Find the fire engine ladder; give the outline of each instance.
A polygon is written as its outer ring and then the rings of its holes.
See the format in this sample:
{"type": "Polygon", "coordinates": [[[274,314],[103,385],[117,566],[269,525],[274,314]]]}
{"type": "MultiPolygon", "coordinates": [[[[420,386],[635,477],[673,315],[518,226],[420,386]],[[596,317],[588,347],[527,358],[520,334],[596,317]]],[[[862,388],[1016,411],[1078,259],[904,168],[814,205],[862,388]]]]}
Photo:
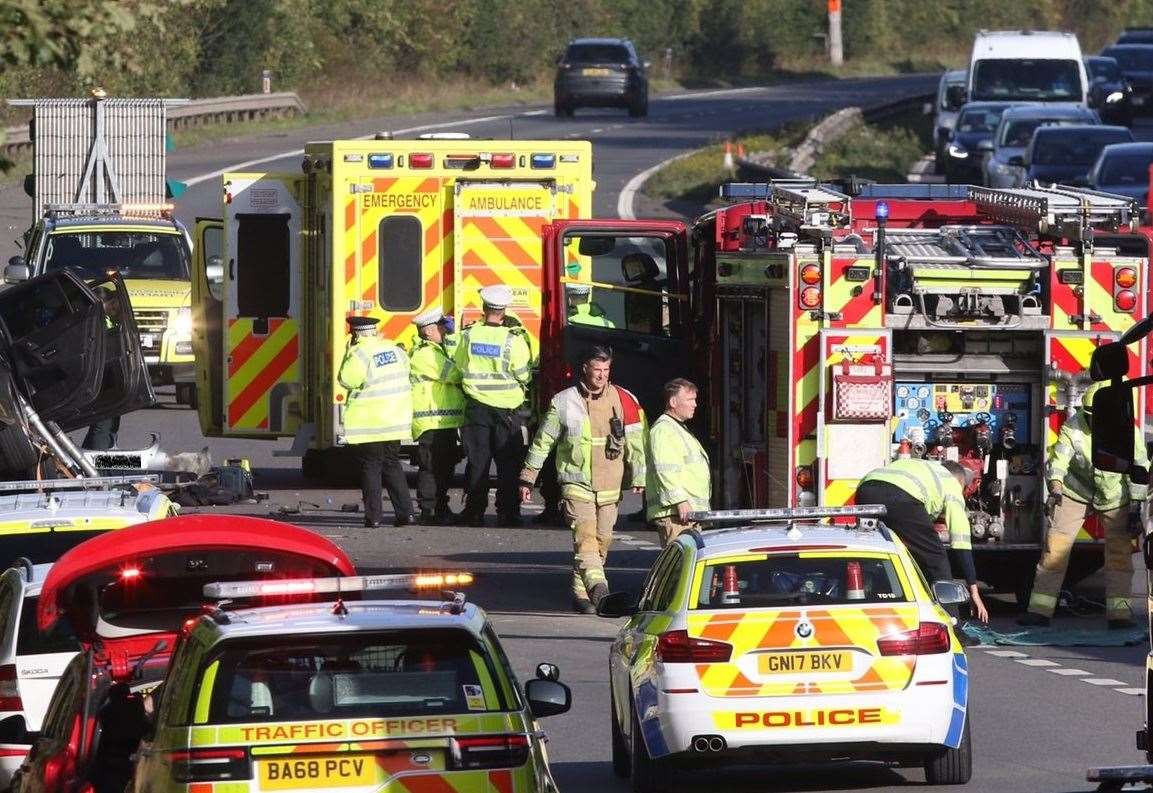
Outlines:
{"type": "Polygon", "coordinates": [[[1140,214],[1138,201],[1124,197],[1080,188],[1035,186],[1023,188],[996,189],[973,186],[969,190],[969,197],[983,214],[999,222],[1029,227],[1046,236],[1059,236],[1072,240],[1090,240],[1094,229],[1115,230],[1123,228],[1135,230],[1139,222],[1140,214]]]}

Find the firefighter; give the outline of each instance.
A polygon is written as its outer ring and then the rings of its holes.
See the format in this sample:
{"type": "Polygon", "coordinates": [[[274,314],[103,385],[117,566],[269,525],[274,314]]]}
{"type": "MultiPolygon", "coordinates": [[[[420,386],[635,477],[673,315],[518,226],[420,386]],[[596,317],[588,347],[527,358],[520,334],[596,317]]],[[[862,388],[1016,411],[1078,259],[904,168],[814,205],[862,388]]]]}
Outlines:
{"type": "Polygon", "coordinates": [[[587,284],[568,283],[565,288],[567,301],[567,316],[569,324],[575,324],[612,329],[616,327],[612,321],[606,317],[603,308],[591,300],[592,287],[587,284]]]}
{"type": "Polygon", "coordinates": [[[467,459],[465,508],[460,520],[463,525],[482,525],[488,502],[488,479],[490,464],[495,460],[497,471],[496,507],[499,526],[520,526],[520,511],[516,480],[523,460],[526,441],[522,409],[531,377],[531,352],[527,333],[520,324],[505,323],[506,310],[512,299],[512,291],[504,285],[480,289],[484,321],[471,324],[463,330],[455,354],[455,362],[463,377],[462,386],[465,397],[465,418],[461,433],[467,459]]]}
{"type": "Polygon", "coordinates": [[[950,545],[962,569],[962,574],[969,589],[975,614],[981,622],[988,622],[988,614],[978,588],[971,547],[971,531],[964,499],[964,488],[968,479],[967,469],[953,461],[940,462],[918,458],[896,460],[865,475],[856,492],[855,502],[862,505],[878,504],[886,507],[885,524],[902,539],[928,582],[953,579],[948,552],[934,528],[935,519],[942,514],[950,536],[950,545]]]}
{"type": "MultiPolygon", "coordinates": [[[[1047,513],[1049,524],[1043,555],[1037,567],[1027,613],[1018,620],[1019,625],[1048,626],[1055,610],[1074,542],[1086,518],[1094,513],[1105,532],[1106,616],[1109,629],[1127,629],[1135,626],[1131,611],[1132,547],[1128,528],[1131,512],[1137,512],[1146,497],[1146,487],[1121,474],[1096,470],[1093,466],[1091,449],[1092,399],[1100,385],[1094,383],[1082,395],[1080,408],[1063,425],[1049,457],[1047,513]]],[[[1134,464],[1148,469],[1147,449],[1140,432],[1135,426],[1134,464]]]]}
{"type": "Polygon", "coordinates": [[[412,399],[408,358],[403,349],[392,342],[377,337],[378,318],[351,316],[347,318],[353,337],[339,369],[338,382],[348,390],[343,416],[344,436],[356,455],[360,470],[366,527],[378,528],[382,521],[382,478],[394,510],[394,526],[406,526],[413,520],[411,499],[399,457],[401,441],[409,437],[412,427],[412,399]]]}
{"type": "Polygon", "coordinates": [[[464,395],[461,389],[461,375],[450,354],[447,326],[450,321],[440,309],[431,309],[412,318],[420,337],[410,355],[410,379],[412,384],[413,406],[412,436],[417,444],[417,492],[420,509],[420,523],[427,525],[453,525],[457,516],[450,511],[447,492],[460,456],[458,430],[464,423],[464,395]]]}
{"type": "Polygon", "coordinates": [[[595,607],[609,591],[604,566],[613,535],[624,483],[636,493],[643,493],[645,480],[644,413],[633,393],[610,383],[612,350],[599,345],[591,348],[582,358],[580,382],[556,394],[530,448],[521,475],[520,499],[529,502],[533,486],[550,451],[556,446],[556,469],[562,492],[561,512],[573,533],[574,550],[572,584],[574,610],[585,615],[595,613],[595,607]]]}
{"type": "Polygon", "coordinates": [[[710,509],[711,482],[708,456],[701,444],[684,424],[694,417],[697,405],[698,387],[685,378],[675,378],[664,385],[666,410],[653,424],[648,434],[647,445],[648,469],[646,495],[646,512],[649,523],[656,526],[663,546],[667,546],[679,533],[696,525],[688,519],[688,513],[710,509]]]}

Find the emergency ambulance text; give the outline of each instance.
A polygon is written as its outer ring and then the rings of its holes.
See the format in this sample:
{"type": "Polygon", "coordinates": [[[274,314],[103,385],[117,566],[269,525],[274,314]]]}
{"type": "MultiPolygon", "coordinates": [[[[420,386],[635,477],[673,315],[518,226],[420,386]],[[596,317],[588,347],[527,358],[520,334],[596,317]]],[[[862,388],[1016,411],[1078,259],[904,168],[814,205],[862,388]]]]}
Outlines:
{"type": "Polygon", "coordinates": [[[438,194],[424,193],[370,193],[362,195],[362,208],[382,208],[408,210],[422,209],[435,207],[439,199],[438,194]]]}

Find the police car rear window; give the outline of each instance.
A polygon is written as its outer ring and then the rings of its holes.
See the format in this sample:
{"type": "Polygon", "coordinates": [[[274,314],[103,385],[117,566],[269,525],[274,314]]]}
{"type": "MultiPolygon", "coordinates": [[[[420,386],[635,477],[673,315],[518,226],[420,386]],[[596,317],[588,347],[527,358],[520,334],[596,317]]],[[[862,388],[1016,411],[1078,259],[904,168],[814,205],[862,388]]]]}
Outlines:
{"type": "Polygon", "coordinates": [[[732,562],[706,563],[694,608],[705,609],[776,607],[799,605],[830,605],[904,602],[908,600],[891,559],[884,557],[831,556],[803,553],[770,555],[763,559],[732,562]]]}
{"type": "Polygon", "coordinates": [[[343,636],[281,637],[259,641],[239,640],[223,644],[219,653],[209,658],[200,677],[200,692],[193,697],[190,723],[238,723],[341,718],[476,713],[510,709],[494,682],[500,674],[477,641],[467,631],[453,629],[362,633],[343,636]]]}

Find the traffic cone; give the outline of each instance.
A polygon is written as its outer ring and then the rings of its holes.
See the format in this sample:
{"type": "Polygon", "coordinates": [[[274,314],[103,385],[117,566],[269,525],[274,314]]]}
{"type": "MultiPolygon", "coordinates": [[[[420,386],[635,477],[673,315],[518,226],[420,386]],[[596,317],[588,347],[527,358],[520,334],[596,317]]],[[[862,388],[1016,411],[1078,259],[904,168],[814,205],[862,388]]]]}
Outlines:
{"type": "Polygon", "coordinates": [[[745,152],[744,148],[743,143],[738,142],[736,146],[736,153],[737,159],[743,159],[745,156],[745,152]]]}
{"type": "Polygon", "coordinates": [[[863,575],[859,562],[855,561],[848,561],[846,568],[846,600],[864,600],[865,598],[863,575]]]}
{"type": "Polygon", "coordinates": [[[730,141],[725,141],[724,145],[723,168],[729,171],[733,171],[735,167],[732,150],[732,145],[730,141]]]}
{"type": "Polygon", "coordinates": [[[722,605],[735,605],[740,603],[740,594],[739,583],[737,574],[736,565],[725,565],[723,576],[722,605]]]}
{"type": "Polygon", "coordinates": [[[897,458],[900,459],[910,459],[911,455],[911,442],[907,439],[903,439],[900,441],[897,458]]]}

